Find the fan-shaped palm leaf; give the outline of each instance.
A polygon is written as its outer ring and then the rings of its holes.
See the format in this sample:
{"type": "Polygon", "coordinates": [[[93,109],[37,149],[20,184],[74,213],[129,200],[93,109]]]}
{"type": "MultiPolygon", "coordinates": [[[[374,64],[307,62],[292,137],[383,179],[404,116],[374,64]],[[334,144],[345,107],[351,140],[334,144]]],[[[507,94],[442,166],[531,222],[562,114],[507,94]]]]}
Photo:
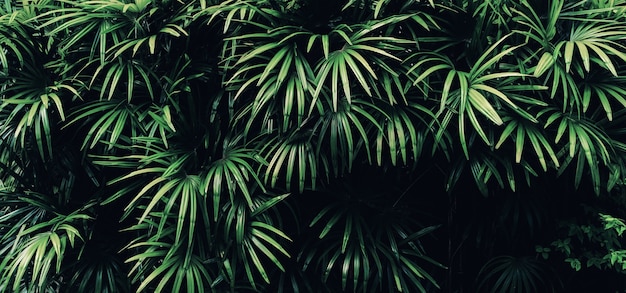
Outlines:
{"type": "Polygon", "coordinates": [[[380,129],[372,126],[377,134],[375,142],[376,158],[376,163],[380,166],[383,162],[383,153],[388,149],[388,156],[391,160],[391,165],[396,165],[399,157],[402,164],[407,165],[410,161],[417,162],[421,154],[428,136],[432,134],[430,126],[435,119],[435,115],[427,108],[416,102],[410,102],[405,106],[398,105],[394,106],[382,103],[378,109],[380,113],[374,113],[378,117],[378,122],[373,126],[381,125],[380,129]]]}
{"type": "MultiPolygon", "coordinates": [[[[130,272],[133,283],[140,283],[137,291],[148,290],[156,292],[166,292],[183,290],[189,292],[210,292],[210,285],[213,279],[211,273],[204,264],[205,256],[194,250],[195,245],[173,245],[171,241],[173,237],[174,229],[168,229],[156,237],[141,237],[145,240],[130,244],[126,249],[137,251],[126,261],[135,263],[130,272]]],[[[141,233],[150,231],[150,227],[155,228],[160,224],[150,221],[131,227],[131,231],[135,230],[141,233]]],[[[170,216],[155,212],[154,217],[167,218],[170,216]]]]}
{"type": "Polygon", "coordinates": [[[266,152],[271,156],[266,159],[268,162],[264,177],[266,182],[272,187],[276,187],[281,177],[281,172],[284,179],[286,188],[290,188],[293,180],[296,179],[298,183],[298,190],[301,194],[307,186],[307,176],[309,179],[309,186],[315,190],[318,172],[318,160],[309,137],[305,137],[300,139],[295,138],[274,142],[270,141],[268,146],[272,146],[266,152]]]}
{"type": "Polygon", "coordinates": [[[492,259],[483,266],[480,273],[478,288],[478,292],[557,292],[557,287],[554,281],[546,278],[549,271],[544,264],[537,260],[526,257],[500,256],[492,259]]]}
{"type": "MultiPolygon", "coordinates": [[[[331,170],[325,170],[337,177],[345,172],[350,172],[361,147],[365,149],[368,161],[371,162],[370,140],[365,129],[371,126],[380,129],[380,126],[371,113],[377,111],[376,106],[370,103],[358,101],[351,103],[346,99],[342,99],[336,111],[330,111],[325,113],[318,123],[319,139],[316,152],[318,154],[322,154],[321,149],[325,148],[330,150],[326,159],[330,164],[331,170]]],[[[327,99],[329,105],[332,102],[327,99]]]]}
{"type": "MultiPolygon", "coordinates": [[[[441,79],[443,83],[439,89],[441,96],[438,114],[441,118],[441,128],[438,132],[438,138],[445,132],[453,116],[458,115],[459,138],[465,155],[469,158],[469,148],[466,135],[466,121],[469,120],[477,134],[488,146],[493,143],[488,137],[477,115],[476,111],[496,125],[503,125],[501,116],[493,105],[504,105],[512,109],[520,108],[508,96],[499,89],[488,84],[499,79],[514,77],[521,78],[525,75],[518,72],[493,72],[500,59],[514,51],[518,47],[509,47],[491,56],[502,44],[506,38],[502,38],[495,43],[483,54],[479,58],[467,72],[457,69],[449,58],[439,53],[417,53],[418,60],[409,72],[419,70],[419,74],[414,81],[414,84],[419,84],[438,72],[443,71],[441,79]],[[489,102],[491,97],[494,102],[489,102]]],[[[533,88],[529,84],[528,89],[533,88]]]]}
{"type": "Polygon", "coordinates": [[[322,280],[326,283],[331,282],[331,276],[336,276],[340,281],[342,290],[370,292],[377,292],[381,290],[398,291],[411,288],[420,292],[427,292],[423,283],[427,281],[437,287],[436,281],[430,275],[420,264],[422,262],[439,265],[425,255],[419,247],[418,238],[432,231],[436,227],[428,227],[411,234],[403,218],[389,215],[380,211],[371,211],[374,215],[366,213],[362,207],[350,202],[344,202],[351,207],[343,207],[342,203],[328,206],[319,212],[312,221],[310,226],[315,226],[321,223],[322,228],[317,241],[325,244],[310,247],[307,253],[303,255],[304,266],[305,270],[312,264],[322,275],[322,280]]]}
{"type": "MultiPolygon", "coordinates": [[[[566,168],[575,156],[578,160],[576,169],[575,186],[578,186],[581,181],[583,173],[583,165],[587,164],[591,173],[591,180],[594,186],[594,191],[598,194],[600,191],[601,182],[599,170],[599,164],[609,165],[611,154],[614,150],[609,137],[591,121],[582,117],[566,115],[559,111],[555,111],[546,119],[546,126],[558,121],[559,122],[555,139],[555,143],[558,143],[564,136],[567,131],[569,140],[563,147],[560,153],[564,155],[568,155],[564,160],[560,173],[566,168]]],[[[545,113],[551,113],[550,109],[546,109],[545,113]]]]}
{"type": "MultiPolygon", "coordinates": [[[[0,219],[1,225],[13,225],[1,239],[3,246],[0,250],[5,257],[0,264],[1,283],[0,288],[8,288],[13,291],[43,289],[50,285],[60,271],[63,260],[70,250],[77,248],[77,238],[84,242],[83,230],[85,223],[93,218],[80,209],[66,215],[60,214],[53,210],[43,211],[52,206],[45,201],[47,197],[33,192],[32,196],[25,196],[12,200],[13,204],[6,206],[0,219]],[[19,218],[23,216],[35,216],[31,219],[19,218]]],[[[2,197],[8,197],[5,193],[2,197]]]]}
{"type": "MultiPolygon", "coordinates": [[[[243,52],[232,67],[234,72],[227,84],[238,89],[235,95],[235,101],[243,99],[242,95],[251,91],[253,99],[241,114],[250,115],[247,129],[261,113],[277,113],[275,119],[278,124],[276,128],[283,132],[292,127],[301,125],[310,112],[315,107],[312,103],[312,97],[314,78],[313,70],[302,49],[298,48],[298,39],[310,34],[310,33],[297,27],[286,26],[271,30],[267,33],[256,33],[231,37],[227,43],[234,49],[241,47],[240,43],[247,47],[251,42],[260,44],[243,52]]],[[[225,52],[229,52],[229,48],[225,48],[225,52]]]]}
{"type": "MultiPolygon", "coordinates": [[[[319,36],[315,35],[309,39],[309,48],[319,37],[325,57],[316,65],[317,79],[317,85],[314,96],[318,97],[324,86],[329,83],[332,100],[332,110],[337,111],[340,98],[339,94],[343,92],[343,96],[350,103],[353,97],[350,80],[353,75],[366,95],[372,96],[371,89],[378,88],[377,82],[378,76],[376,71],[380,70],[384,71],[390,68],[390,62],[401,60],[389,52],[392,48],[401,49],[403,48],[395,45],[407,41],[391,37],[377,37],[368,35],[373,28],[368,26],[360,27],[340,26],[326,35],[319,36]],[[331,51],[331,45],[338,42],[335,46],[341,47],[331,51]],[[370,62],[376,64],[376,68],[371,66],[370,62]]],[[[394,100],[393,96],[388,98],[394,100]]]]}
{"type": "Polygon", "coordinates": [[[559,167],[560,163],[554,151],[552,146],[539,126],[533,123],[525,121],[520,121],[513,119],[508,119],[507,124],[501,134],[496,146],[498,148],[510,137],[514,137],[513,141],[515,142],[515,162],[520,163],[522,159],[523,150],[526,143],[526,138],[530,142],[543,170],[546,171],[548,167],[544,153],[545,151],[554,166],[559,167]]]}

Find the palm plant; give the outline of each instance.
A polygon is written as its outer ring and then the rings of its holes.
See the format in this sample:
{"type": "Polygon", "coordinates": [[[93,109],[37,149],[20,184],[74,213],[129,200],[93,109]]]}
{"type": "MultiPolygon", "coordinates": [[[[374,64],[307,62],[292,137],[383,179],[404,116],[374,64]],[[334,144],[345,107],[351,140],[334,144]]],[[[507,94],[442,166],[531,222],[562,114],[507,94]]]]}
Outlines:
{"type": "Polygon", "coordinates": [[[531,258],[517,258],[509,256],[500,256],[492,259],[487,262],[479,274],[480,284],[479,282],[477,292],[556,292],[559,288],[554,277],[541,261],[531,258]]]}
{"type": "MultiPolygon", "coordinates": [[[[625,1],[445,0],[440,1],[370,0],[331,1],[235,0],[213,1],[100,0],[78,1],[24,0],[4,2],[0,8],[0,256],[0,291],[156,292],[315,291],[391,292],[453,290],[457,256],[452,247],[465,243],[452,232],[464,229],[462,194],[473,188],[488,198],[507,189],[512,193],[541,190],[541,177],[558,177],[579,189],[601,194],[622,191],[626,168],[622,126],[626,112],[623,87],[626,57],[625,1]],[[419,205],[443,199],[443,208],[425,216],[419,205]],[[424,201],[422,183],[434,190],[424,201]],[[447,251],[437,251],[441,241],[447,242],[447,251]]],[[[493,258],[482,270],[486,286],[516,258],[493,258]]],[[[531,224],[545,217],[515,204],[506,208],[531,224]]],[[[502,278],[490,289],[502,289],[502,278]]],[[[521,286],[537,284],[525,279],[521,286]]]]}

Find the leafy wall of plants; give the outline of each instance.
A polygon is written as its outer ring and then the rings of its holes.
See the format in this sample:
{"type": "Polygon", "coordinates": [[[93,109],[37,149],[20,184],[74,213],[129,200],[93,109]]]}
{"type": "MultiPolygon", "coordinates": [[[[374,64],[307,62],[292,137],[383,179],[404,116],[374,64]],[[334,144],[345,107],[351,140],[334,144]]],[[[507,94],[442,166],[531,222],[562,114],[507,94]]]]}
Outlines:
{"type": "Polygon", "coordinates": [[[0,3],[0,291],[13,292],[469,292],[560,292],[576,286],[576,277],[593,270],[618,275],[606,285],[621,288],[626,262],[624,239],[626,152],[626,0],[435,1],[381,0],[314,1],[300,0],[93,0],[83,1],[23,0],[0,3]]]}

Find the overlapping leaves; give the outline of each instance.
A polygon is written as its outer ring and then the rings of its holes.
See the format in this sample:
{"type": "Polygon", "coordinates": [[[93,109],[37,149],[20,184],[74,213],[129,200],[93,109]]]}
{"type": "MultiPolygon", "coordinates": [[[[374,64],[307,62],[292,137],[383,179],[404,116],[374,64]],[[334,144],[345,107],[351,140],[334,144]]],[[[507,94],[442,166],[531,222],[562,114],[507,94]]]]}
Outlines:
{"type": "MultiPolygon", "coordinates": [[[[131,226],[123,232],[129,269],[114,261],[109,268],[128,271],[135,291],[264,290],[274,276],[306,278],[313,269],[327,288],[358,291],[427,291],[438,284],[424,266],[436,265],[419,245],[418,238],[431,231],[431,227],[366,218],[361,203],[323,205],[310,224],[321,231],[301,255],[307,269],[287,273],[297,254],[288,242],[301,236],[282,231],[290,215],[278,207],[290,191],[302,196],[328,187],[330,182],[366,165],[416,167],[424,157],[438,167],[443,166],[449,191],[466,172],[485,195],[491,187],[518,190],[520,174],[528,183],[540,170],[573,175],[576,188],[589,178],[596,193],[622,183],[626,149],[621,123],[626,119],[623,80],[626,59],[623,4],[618,1],[535,1],[416,1],[348,1],[324,23],[309,23],[300,17],[309,4],[283,1],[155,1],[6,1],[0,9],[0,186],[8,194],[1,197],[1,290],[51,290],[53,282],[72,275],[71,286],[86,289],[92,281],[76,281],[81,272],[95,272],[94,267],[81,267],[78,273],[61,269],[64,257],[75,250],[80,239],[89,240],[78,227],[91,220],[88,215],[103,206],[125,205],[121,221],[131,226]],[[94,184],[80,195],[72,182],[84,179],[94,184]],[[50,166],[70,160],[73,166],[66,174],[50,166]],[[474,22],[456,22],[456,16],[474,18],[474,22]],[[29,196],[13,197],[24,190],[29,196]]],[[[511,259],[496,259],[488,269],[502,271],[511,259]]],[[[532,287],[527,279],[518,286],[532,287]]],[[[390,215],[374,208],[377,215],[390,215]]],[[[106,278],[93,278],[100,285],[106,278]]]]}

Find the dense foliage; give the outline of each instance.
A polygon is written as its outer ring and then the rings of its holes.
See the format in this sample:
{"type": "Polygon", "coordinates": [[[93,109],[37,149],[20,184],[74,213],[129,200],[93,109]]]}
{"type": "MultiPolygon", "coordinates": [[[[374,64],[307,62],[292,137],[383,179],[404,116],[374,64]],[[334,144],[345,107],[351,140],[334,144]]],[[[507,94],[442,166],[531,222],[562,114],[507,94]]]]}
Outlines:
{"type": "Polygon", "coordinates": [[[0,7],[0,292],[575,292],[581,290],[612,292],[626,288],[626,244],[624,240],[626,205],[626,0],[346,0],[342,1],[288,0],[7,0],[0,7]]]}

